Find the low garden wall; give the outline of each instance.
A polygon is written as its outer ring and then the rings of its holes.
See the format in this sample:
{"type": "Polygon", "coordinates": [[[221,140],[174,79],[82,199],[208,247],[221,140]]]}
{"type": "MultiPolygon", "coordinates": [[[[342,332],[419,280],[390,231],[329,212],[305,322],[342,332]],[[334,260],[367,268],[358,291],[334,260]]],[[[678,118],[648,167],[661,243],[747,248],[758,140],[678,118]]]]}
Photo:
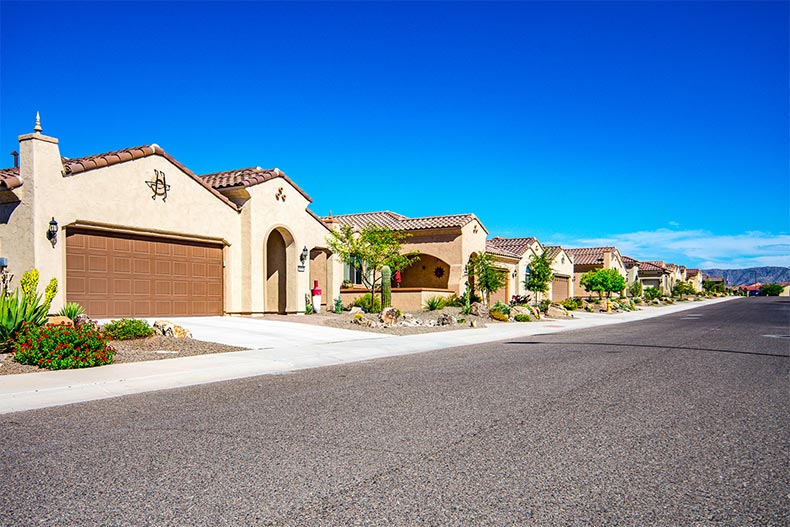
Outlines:
{"type": "MultiPolygon", "coordinates": [[[[403,312],[421,310],[426,300],[435,296],[448,297],[455,292],[448,289],[426,288],[392,288],[392,306],[403,312]]],[[[341,289],[340,294],[344,306],[349,306],[356,299],[368,293],[366,289],[355,288],[351,289],[341,289]]]]}

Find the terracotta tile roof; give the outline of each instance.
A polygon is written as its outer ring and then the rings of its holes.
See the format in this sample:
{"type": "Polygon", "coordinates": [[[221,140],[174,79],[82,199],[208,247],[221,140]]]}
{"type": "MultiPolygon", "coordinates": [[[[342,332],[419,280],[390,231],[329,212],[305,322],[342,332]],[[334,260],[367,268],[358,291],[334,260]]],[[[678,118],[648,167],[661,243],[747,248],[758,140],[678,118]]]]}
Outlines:
{"type": "Polygon", "coordinates": [[[700,275],[700,269],[694,268],[689,268],[685,271],[687,272],[687,277],[693,277],[698,275],[699,273],[700,275]]]}
{"type": "Polygon", "coordinates": [[[10,168],[0,169],[0,191],[5,190],[10,190],[18,187],[22,185],[22,180],[21,180],[18,167],[14,167],[10,168]]]}
{"type": "Polygon", "coordinates": [[[647,261],[642,261],[638,263],[640,273],[644,273],[657,272],[662,273],[668,270],[664,267],[663,262],[647,261]],[[657,265],[657,263],[661,263],[662,265],[657,265]]]}
{"type": "Polygon", "coordinates": [[[491,243],[492,240],[486,240],[486,252],[499,256],[507,257],[521,260],[520,259],[522,255],[507,248],[503,247],[499,247],[491,243]]]}
{"type": "Polygon", "coordinates": [[[514,238],[494,237],[487,241],[487,245],[512,252],[516,254],[520,257],[530,249],[531,245],[537,242],[539,244],[538,240],[533,237],[514,238]]]}
{"type": "Polygon", "coordinates": [[[329,231],[333,230],[329,227],[331,226],[324,222],[322,218],[309,209],[305,209],[308,214],[310,215],[315,219],[325,228],[329,231]]]}
{"type": "Polygon", "coordinates": [[[408,231],[450,228],[461,228],[478,218],[473,214],[464,214],[411,218],[389,211],[379,211],[381,212],[361,213],[323,217],[324,221],[332,221],[358,228],[362,228],[367,225],[372,224],[396,230],[404,230],[408,231]]]}
{"type": "Polygon", "coordinates": [[[619,255],[619,252],[616,247],[610,246],[609,247],[575,248],[565,249],[566,253],[572,254],[576,265],[594,265],[603,262],[604,252],[610,252],[614,255],[619,255]]]}
{"type": "Polygon", "coordinates": [[[667,267],[664,261],[642,261],[641,263],[642,265],[646,264],[650,264],[663,270],[667,270],[667,267]]]}
{"type": "Polygon", "coordinates": [[[240,210],[234,203],[200,179],[194,173],[172,157],[156,144],[152,144],[83,157],[72,159],[63,157],[64,177],[72,176],[95,169],[109,166],[154,155],[158,155],[165,158],[210,192],[224,203],[235,210],[240,210]]]}
{"type": "MultiPolygon", "coordinates": [[[[547,258],[552,259],[556,258],[560,253],[564,249],[560,246],[544,246],[544,253],[546,254],[547,258]]],[[[572,257],[569,253],[568,255],[572,261],[572,257]]]]}
{"type": "Polygon", "coordinates": [[[627,270],[640,265],[639,261],[633,258],[623,255],[622,257],[623,263],[627,270]]]}
{"type": "Polygon", "coordinates": [[[283,172],[279,168],[267,169],[263,169],[260,167],[247,168],[220,172],[198,176],[213,188],[219,190],[228,189],[238,187],[250,187],[273,179],[280,178],[284,179],[309,201],[312,202],[311,198],[283,172]]]}

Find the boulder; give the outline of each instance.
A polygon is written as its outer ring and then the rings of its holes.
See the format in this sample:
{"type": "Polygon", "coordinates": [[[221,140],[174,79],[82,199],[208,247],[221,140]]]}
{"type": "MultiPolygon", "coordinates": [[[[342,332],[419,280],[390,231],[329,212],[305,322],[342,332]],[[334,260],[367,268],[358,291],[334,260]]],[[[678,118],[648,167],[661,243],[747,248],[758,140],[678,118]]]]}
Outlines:
{"type": "Polygon", "coordinates": [[[471,304],[471,309],[470,314],[475,316],[484,317],[488,317],[489,313],[488,308],[484,304],[477,302],[471,304]]]}
{"type": "Polygon", "coordinates": [[[154,335],[179,338],[192,338],[192,335],[190,331],[170,321],[164,320],[156,320],[152,325],[154,335]]]}
{"type": "Polygon", "coordinates": [[[529,306],[530,313],[532,317],[536,320],[537,320],[541,319],[541,315],[540,310],[533,306],[529,306]]]}
{"type": "Polygon", "coordinates": [[[357,325],[370,328],[375,327],[375,323],[360,313],[360,316],[355,316],[351,319],[351,323],[357,325]]]}
{"type": "Polygon", "coordinates": [[[453,316],[448,313],[444,313],[438,317],[437,322],[437,326],[451,326],[457,324],[457,319],[453,316]]]}
{"type": "Polygon", "coordinates": [[[516,316],[521,315],[527,315],[533,318],[534,314],[530,308],[525,306],[513,306],[510,311],[510,318],[514,320],[516,316]]]}
{"type": "Polygon", "coordinates": [[[474,328],[478,327],[478,322],[475,320],[471,320],[470,323],[470,327],[474,328]]]}
{"type": "Polygon", "coordinates": [[[559,305],[551,304],[548,308],[546,314],[550,318],[569,318],[567,310],[563,307],[559,305]]]}
{"type": "Polygon", "coordinates": [[[364,310],[361,307],[355,306],[350,309],[349,314],[353,316],[353,315],[360,314],[364,314],[364,310]]]}
{"type": "Polygon", "coordinates": [[[392,307],[388,307],[383,309],[379,315],[379,319],[381,323],[388,326],[393,325],[397,322],[398,318],[398,310],[392,307]]]}
{"type": "Polygon", "coordinates": [[[73,320],[75,327],[80,327],[86,324],[96,326],[99,325],[94,321],[86,314],[81,314],[76,316],[73,320]]]}
{"type": "Polygon", "coordinates": [[[49,316],[46,325],[51,325],[55,326],[59,325],[74,326],[73,322],[70,318],[63,316],[49,316]]]}

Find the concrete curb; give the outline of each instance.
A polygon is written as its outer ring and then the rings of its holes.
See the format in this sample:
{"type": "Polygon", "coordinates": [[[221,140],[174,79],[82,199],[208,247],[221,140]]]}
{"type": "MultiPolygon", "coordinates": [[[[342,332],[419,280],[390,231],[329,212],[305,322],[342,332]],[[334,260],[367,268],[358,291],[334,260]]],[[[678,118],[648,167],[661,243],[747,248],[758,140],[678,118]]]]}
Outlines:
{"type": "MultiPolygon", "coordinates": [[[[323,341],[316,336],[320,330],[313,328],[310,342],[296,347],[284,337],[271,348],[153,361],[119,364],[87,369],[52,371],[0,376],[0,413],[17,412],[159,390],[176,388],[261,375],[277,374],[304,369],[355,362],[474,344],[636,321],[676,313],[741,297],[726,298],[684,303],[658,308],[647,307],[639,311],[606,315],[577,312],[572,320],[551,320],[529,323],[495,324],[482,328],[404,336],[393,336],[334,329],[327,331],[323,341]]],[[[305,331],[303,324],[276,322],[278,332],[305,331]]]]}

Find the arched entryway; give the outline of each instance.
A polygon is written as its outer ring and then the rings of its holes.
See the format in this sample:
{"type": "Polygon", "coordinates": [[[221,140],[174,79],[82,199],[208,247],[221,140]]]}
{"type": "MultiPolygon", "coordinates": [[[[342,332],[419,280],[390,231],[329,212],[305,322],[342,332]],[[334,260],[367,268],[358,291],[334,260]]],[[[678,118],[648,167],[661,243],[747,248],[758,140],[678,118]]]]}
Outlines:
{"type": "Polygon", "coordinates": [[[450,265],[439,258],[428,254],[420,254],[418,260],[409,267],[401,271],[402,282],[400,287],[409,288],[421,288],[448,289],[450,273],[450,265]]]}
{"type": "Polygon", "coordinates": [[[319,288],[323,290],[321,303],[324,310],[332,304],[331,291],[331,277],[328,271],[328,266],[329,250],[322,248],[314,248],[310,251],[309,286],[311,291],[317,281],[319,288]]]}
{"type": "Polygon", "coordinates": [[[264,311],[270,313],[286,313],[288,305],[288,282],[289,276],[288,255],[293,249],[293,237],[284,229],[278,228],[271,231],[266,240],[265,247],[265,264],[264,311]]]}

